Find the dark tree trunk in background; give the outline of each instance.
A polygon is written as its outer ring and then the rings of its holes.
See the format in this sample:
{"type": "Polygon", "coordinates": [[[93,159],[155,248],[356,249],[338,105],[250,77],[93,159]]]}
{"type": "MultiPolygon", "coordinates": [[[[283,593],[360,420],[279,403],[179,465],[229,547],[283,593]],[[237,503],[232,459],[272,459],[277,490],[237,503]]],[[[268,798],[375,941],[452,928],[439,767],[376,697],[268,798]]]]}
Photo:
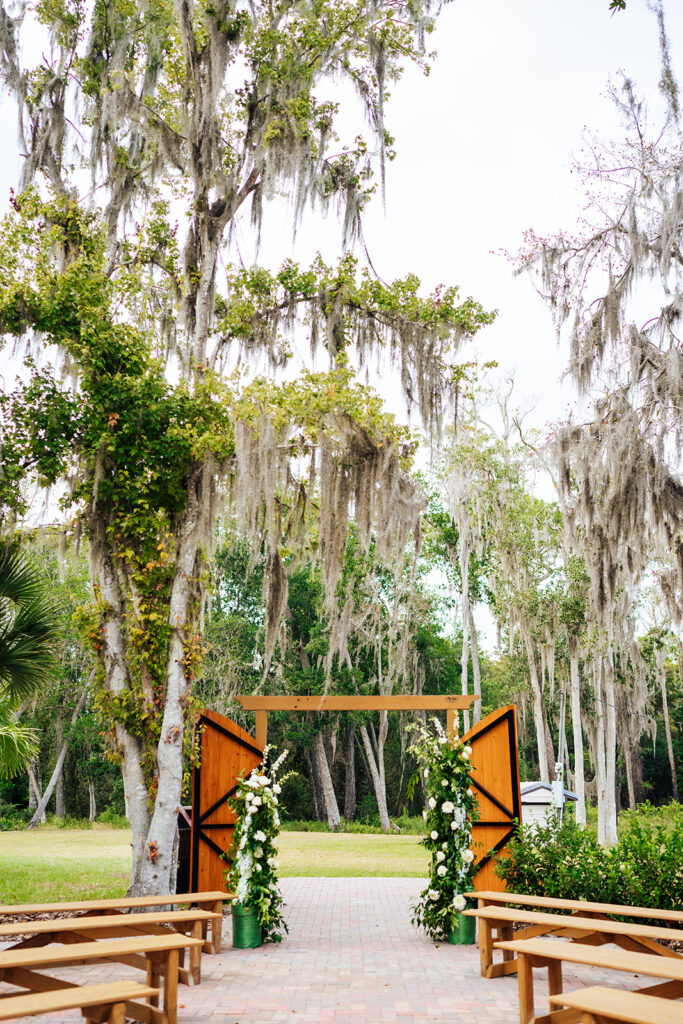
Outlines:
{"type": "Polygon", "coordinates": [[[355,723],[352,718],[349,723],[346,740],[345,753],[345,780],[344,803],[344,818],[347,822],[355,820],[356,810],[356,790],[355,767],[355,723]]]}
{"type": "Polygon", "coordinates": [[[311,756],[310,750],[306,750],[306,759],[308,770],[313,814],[314,820],[319,821],[324,820],[324,802],[321,784],[315,758],[311,756]]]}

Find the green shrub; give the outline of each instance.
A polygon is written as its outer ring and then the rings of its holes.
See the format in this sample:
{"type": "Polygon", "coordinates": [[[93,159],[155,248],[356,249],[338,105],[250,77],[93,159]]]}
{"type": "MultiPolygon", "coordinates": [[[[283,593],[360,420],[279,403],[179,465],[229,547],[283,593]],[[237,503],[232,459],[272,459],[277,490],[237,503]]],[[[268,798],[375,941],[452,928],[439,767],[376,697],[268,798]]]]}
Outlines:
{"type": "Polygon", "coordinates": [[[12,804],[1,803],[0,806],[0,831],[11,831],[24,829],[32,813],[25,808],[21,808],[12,804]]]}
{"type": "Polygon", "coordinates": [[[683,903],[683,809],[679,807],[669,812],[665,823],[647,804],[641,809],[624,815],[622,834],[618,844],[611,848],[600,847],[592,830],[581,831],[572,821],[551,821],[548,825],[518,826],[515,837],[508,847],[508,856],[499,858],[495,871],[511,892],[553,897],[678,910],[683,903]]]}
{"type": "Polygon", "coordinates": [[[80,818],[67,814],[62,818],[52,815],[48,815],[48,823],[53,825],[60,829],[71,830],[77,830],[92,829],[93,825],[92,821],[86,818],[80,818]]]}
{"type": "Polygon", "coordinates": [[[122,829],[126,829],[130,827],[128,819],[115,808],[109,805],[97,818],[97,822],[111,828],[122,829]]]}

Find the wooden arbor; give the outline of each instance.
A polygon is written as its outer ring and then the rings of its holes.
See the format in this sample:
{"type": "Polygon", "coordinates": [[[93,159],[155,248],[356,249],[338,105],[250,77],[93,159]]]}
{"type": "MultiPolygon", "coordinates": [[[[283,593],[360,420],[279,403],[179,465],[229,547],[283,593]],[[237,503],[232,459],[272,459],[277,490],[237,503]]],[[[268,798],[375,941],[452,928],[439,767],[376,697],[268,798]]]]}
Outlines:
{"type": "MultiPolygon", "coordinates": [[[[228,804],[236,789],[237,775],[258,765],[267,739],[267,711],[281,710],[305,712],[375,710],[446,711],[448,731],[455,731],[456,712],[470,708],[473,696],[439,695],[400,696],[329,696],[284,697],[241,696],[236,698],[245,710],[254,711],[257,719],[254,738],[228,719],[214,712],[203,711],[196,722],[200,730],[200,766],[194,770],[191,846],[191,890],[224,889],[225,854],[230,847],[235,818],[228,804]]],[[[510,705],[487,716],[463,736],[471,745],[472,783],[479,803],[479,819],[473,826],[473,844],[476,863],[481,866],[474,884],[478,890],[501,890],[505,886],[493,873],[493,854],[501,851],[513,834],[514,822],[521,814],[515,707],[510,705]]]]}
{"type": "Polygon", "coordinates": [[[409,710],[413,711],[422,710],[426,711],[447,710],[447,729],[454,732],[456,711],[469,709],[474,700],[474,696],[443,695],[393,696],[239,696],[235,698],[244,709],[255,712],[255,742],[263,748],[267,742],[267,712],[278,710],[317,712],[330,711],[390,710],[394,711],[409,710]]]}

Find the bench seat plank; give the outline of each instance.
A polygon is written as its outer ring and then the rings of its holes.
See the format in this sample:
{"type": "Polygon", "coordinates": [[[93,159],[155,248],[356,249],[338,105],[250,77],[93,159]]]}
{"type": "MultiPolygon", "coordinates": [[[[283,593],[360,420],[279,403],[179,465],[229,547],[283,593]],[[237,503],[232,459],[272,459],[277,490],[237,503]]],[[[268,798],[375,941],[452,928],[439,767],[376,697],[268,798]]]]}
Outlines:
{"type": "Polygon", "coordinates": [[[136,1010],[128,1015],[147,1024],[177,1024],[177,992],[179,953],[182,948],[203,947],[203,940],[174,935],[148,935],[131,938],[77,942],[72,945],[0,950],[0,980],[40,992],[65,989],[68,983],[39,972],[56,968],[106,962],[120,962],[146,968],[146,980],[149,987],[158,989],[163,977],[163,1012],[151,1004],[131,1004],[136,1010]],[[142,954],[139,965],[133,958],[142,954]]]}
{"type": "Polygon", "coordinates": [[[493,903],[498,904],[512,903],[517,905],[550,909],[586,912],[619,916],[642,917],[654,920],[667,920],[677,922],[683,926],[683,911],[667,910],[659,908],[632,907],[628,906],[548,897],[533,896],[508,892],[477,891],[464,894],[468,898],[477,899],[480,906],[493,903]]]}
{"type": "MultiPolygon", "coordinates": [[[[222,915],[223,904],[234,900],[234,894],[215,890],[195,893],[165,894],[153,896],[110,898],[99,900],[73,901],[53,903],[14,905],[0,905],[0,915],[7,916],[44,914],[42,913],[67,914],[81,912],[92,915],[102,914],[146,907],[171,906],[182,904],[195,904],[208,907],[212,912],[222,915]]],[[[222,939],[222,916],[213,921],[211,928],[211,940],[205,939],[204,952],[220,954],[222,939]]]]}
{"type": "Polygon", "coordinates": [[[567,928],[590,932],[594,931],[615,936],[640,936],[646,938],[683,941],[683,929],[633,924],[624,922],[569,915],[552,914],[543,912],[521,911],[504,907],[464,910],[463,915],[484,919],[513,923],[517,922],[542,925],[546,925],[554,930],[558,928],[567,928]]]}
{"type": "Polygon", "coordinates": [[[663,979],[667,979],[664,983],[651,986],[643,990],[646,994],[674,999],[683,996],[683,958],[672,958],[620,949],[609,949],[602,946],[594,946],[563,942],[555,939],[529,939],[496,942],[496,948],[511,950],[517,954],[519,965],[518,969],[520,1024],[570,1024],[581,1019],[581,1012],[570,1009],[553,1011],[548,1015],[535,1016],[532,969],[536,967],[548,967],[550,995],[559,996],[562,992],[562,962],[588,965],[605,969],[621,971],[663,979]]]}
{"type": "Polygon", "coordinates": [[[550,1001],[553,1005],[569,1007],[590,1015],[596,1014],[611,1021],[627,1022],[627,1024],[683,1024],[683,1004],[642,993],[613,989],[602,986],[592,986],[582,990],[551,996],[550,1001]]]}
{"type": "Polygon", "coordinates": [[[202,943],[202,939],[193,939],[178,935],[159,936],[154,935],[127,939],[91,941],[74,945],[0,950],[0,970],[10,967],[24,967],[56,965],[66,966],[71,964],[111,960],[116,961],[124,955],[138,953],[160,953],[202,943]]]}
{"type": "Polygon", "coordinates": [[[169,906],[181,903],[207,903],[228,902],[234,899],[234,894],[217,891],[205,891],[207,892],[176,894],[166,894],[154,896],[110,898],[98,900],[73,901],[58,903],[51,903],[15,905],[0,904],[0,915],[51,913],[62,913],[66,911],[120,910],[128,908],[158,906],[169,906]]]}
{"type": "Polygon", "coordinates": [[[497,930],[501,939],[513,939],[512,925],[518,923],[528,926],[514,933],[516,941],[552,934],[580,942],[597,944],[612,942],[627,949],[673,957],[681,957],[678,952],[660,943],[675,939],[683,942],[683,929],[628,923],[600,917],[585,917],[575,914],[552,914],[541,911],[521,910],[500,906],[488,906],[464,911],[464,915],[476,918],[479,922],[479,949],[482,976],[490,978],[506,974],[514,973],[516,962],[513,958],[496,965],[493,960],[493,930],[497,930]]]}
{"type": "Polygon", "coordinates": [[[67,989],[45,993],[30,993],[10,996],[0,1001],[0,1021],[10,1020],[25,1016],[29,1016],[72,1009],[108,1005],[136,1000],[146,1000],[158,995],[158,989],[132,981],[118,981],[116,982],[83,986],[73,986],[67,989]]]}
{"type": "Polygon", "coordinates": [[[190,924],[196,921],[212,921],[221,915],[203,910],[182,910],[178,911],[131,914],[111,914],[99,916],[84,916],[73,918],[38,919],[34,921],[12,922],[0,924],[0,938],[21,934],[33,934],[52,933],[57,929],[63,931],[78,931],[84,929],[109,929],[121,926],[143,931],[146,925],[166,924],[190,924]]]}
{"type": "MultiPolygon", "coordinates": [[[[95,942],[103,938],[134,937],[146,934],[170,934],[162,925],[171,924],[179,934],[189,928],[193,938],[203,938],[202,930],[208,922],[214,923],[221,916],[204,910],[190,910],[127,914],[86,915],[74,918],[53,918],[49,920],[39,919],[26,922],[12,922],[0,925],[0,939],[20,933],[27,937],[8,948],[14,949],[39,947],[51,942],[63,943],[88,939],[95,942]]],[[[201,948],[191,946],[189,972],[183,967],[180,971],[180,980],[187,984],[199,984],[201,979],[201,948]]],[[[132,966],[141,966],[135,960],[128,958],[127,963],[132,966]]]]}

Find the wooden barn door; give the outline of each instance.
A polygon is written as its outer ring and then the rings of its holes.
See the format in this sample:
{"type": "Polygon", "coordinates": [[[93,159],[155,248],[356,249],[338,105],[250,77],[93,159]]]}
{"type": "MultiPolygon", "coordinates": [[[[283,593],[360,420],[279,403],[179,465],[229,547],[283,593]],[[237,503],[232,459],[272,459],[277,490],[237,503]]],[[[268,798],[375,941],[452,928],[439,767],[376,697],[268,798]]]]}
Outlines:
{"type": "Polygon", "coordinates": [[[242,773],[250,771],[261,762],[263,753],[251,736],[229,719],[213,711],[203,710],[196,720],[195,729],[200,731],[199,747],[200,763],[193,771],[192,790],[190,892],[226,890],[224,875],[229,863],[221,856],[231,847],[236,815],[226,804],[236,792],[237,777],[242,773]]]}
{"type": "Polygon", "coordinates": [[[492,712],[462,737],[471,745],[472,785],[478,798],[479,820],[473,824],[473,847],[480,869],[475,878],[475,890],[503,891],[506,884],[494,874],[492,852],[500,852],[513,836],[515,819],[521,820],[521,804],[515,705],[510,705],[492,712]]]}

